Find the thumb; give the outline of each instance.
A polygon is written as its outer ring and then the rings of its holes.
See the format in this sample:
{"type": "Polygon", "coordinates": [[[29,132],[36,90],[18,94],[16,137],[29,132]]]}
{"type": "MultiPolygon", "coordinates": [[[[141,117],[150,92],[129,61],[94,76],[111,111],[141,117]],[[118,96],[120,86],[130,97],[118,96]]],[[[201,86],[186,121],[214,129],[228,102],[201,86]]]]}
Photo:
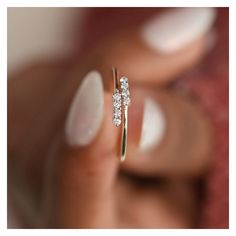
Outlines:
{"type": "MultiPolygon", "coordinates": [[[[103,88],[103,80],[101,74],[96,71],[90,71],[82,81],[74,97],[69,110],[63,134],[59,136],[58,140],[55,144],[53,150],[50,154],[48,168],[48,174],[45,182],[46,188],[46,197],[44,205],[45,213],[48,220],[48,225],[58,227],[100,227],[105,225],[109,227],[115,226],[114,201],[114,196],[113,191],[120,162],[116,155],[120,136],[119,129],[112,124],[112,95],[103,88]]],[[[131,138],[134,143],[137,135],[140,131],[142,116],[142,104],[136,102],[133,106],[139,106],[140,108],[131,108],[136,110],[136,117],[132,123],[130,132],[131,138]]]]}

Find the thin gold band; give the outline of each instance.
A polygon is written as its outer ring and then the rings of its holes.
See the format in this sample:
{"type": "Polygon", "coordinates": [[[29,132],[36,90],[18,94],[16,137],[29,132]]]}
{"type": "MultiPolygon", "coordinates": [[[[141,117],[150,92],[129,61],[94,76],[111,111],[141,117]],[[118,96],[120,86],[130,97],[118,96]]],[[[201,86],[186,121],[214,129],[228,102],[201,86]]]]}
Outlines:
{"type": "Polygon", "coordinates": [[[119,74],[117,68],[113,67],[112,69],[113,73],[113,77],[114,87],[114,91],[117,90],[119,90],[119,74]]]}
{"type": "Polygon", "coordinates": [[[124,109],[123,120],[122,124],[122,128],[121,145],[121,159],[119,159],[123,162],[124,161],[126,156],[127,143],[127,139],[128,123],[128,107],[127,105],[124,109]]]}
{"type": "MultiPolygon", "coordinates": [[[[127,140],[128,122],[128,106],[122,106],[122,111],[123,109],[122,116],[122,123],[121,140],[121,146],[119,156],[120,154],[120,160],[121,162],[125,161],[126,156],[127,144],[127,140]]],[[[113,74],[114,92],[118,90],[119,92],[120,90],[120,84],[119,77],[119,73],[117,69],[117,68],[114,67],[112,68],[113,74]]]]}

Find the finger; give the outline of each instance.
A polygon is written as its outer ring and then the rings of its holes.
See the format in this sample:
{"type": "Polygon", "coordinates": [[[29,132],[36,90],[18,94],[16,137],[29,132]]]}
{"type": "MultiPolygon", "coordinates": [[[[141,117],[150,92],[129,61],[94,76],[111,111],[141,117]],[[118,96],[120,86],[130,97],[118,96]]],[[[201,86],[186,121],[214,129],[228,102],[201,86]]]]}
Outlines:
{"type": "Polygon", "coordinates": [[[206,173],[208,167],[211,161],[213,147],[211,126],[207,118],[194,100],[180,94],[168,92],[164,90],[159,90],[158,94],[151,90],[147,90],[139,93],[144,99],[144,110],[139,146],[135,146],[129,145],[129,150],[126,162],[121,166],[125,170],[140,175],[175,177],[188,177],[188,178],[200,176],[206,173]]]}
{"type": "MultiPolygon", "coordinates": [[[[119,162],[117,158],[117,150],[120,134],[116,128],[111,125],[112,114],[111,94],[103,91],[102,84],[100,75],[96,72],[90,72],[81,83],[70,108],[67,119],[65,133],[66,133],[65,140],[60,136],[53,149],[48,167],[49,175],[46,180],[47,198],[45,202],[46,215],[48,215],[49,220],[48,225],[56,227],[105,227],[111,227],[117,224],[114,208],[116,204],[115,197],[115,183],[119,162]]],[[[142,101],[147,94],[155,103],[158,99],[149,91],[140,96],[141,92],[137,88],[133,88],[134,102],[130,109],[129,122],[128,153],[126,162],[122,165],[124,169],[137,174],[151,175],[164,174],[189,173],[189,168],[192,164],[186,160],[189,154],[189,150],[185,153],[185,149],[177,152],[175,144],[177,139],[183,140],[180,136],[176,137],[177,134],[182,133],[175,130],[179,124],[174,121],[168,121],[171,125],[165,147],[169,147],[171,151],[169,152],[168,148],[156,158],[153,154],[158,152],[155,149],[149,152],[145,149],[145,153],[140,152],[138,144],[139,138],[142,137],[142,121],[146,114],[145,102],[142,101]],[[183,155],[183,165],[176,165],[179,160],[174,161],[176,157],[176,153],[183,155]],[[174,130],[174,141],[172,138],[174,130]],[[132,162],[134,155],[136,159],[132,162]]],[[[166,109],[170,106],[173,108],[166,112],[169,120],[172,116],[172,111],[175,115],[177,110],[181,108],[181,98],[168,96],[169,95],[164,93],[158,97],[166,109]],[[170,104],[179,99],[179,103],[170,104]]],[[[197,124],[196,130],[190,131],[191,133],[184,134],[184,138],[187,136],[200,137],[195,132],[199,129],[199,116],[197,112],[193,112],[190,107],[187,112],[191,111],[190,118],[198,117],[192,124],[197,124]]],[[[193,152],[198,150],[195,138],[190,145],[189,149],[193,148],[193,152]]],[[[154,117],[148,121],[155,121],[155,110],[150,112],[154,117]]],[[[183,101],[182,110],[186,109],[187,106],[183,101]]],[[[181,127],[186,126],[186,119],[181,127]]],[[[151,127],[154,131],[156,127],[151,127]]],[[[194,165],[191,171],[195,169],[194,165]]],[[[199,156],[198,152],[195,156],[199,156]]]]}
{"type": "MultiPolygon", "coordinates": [[[[114,183],[116,179],[117,171],[120,163],[118,153],[120,137],[120,130],[112,124],[112,114],[111,93],[104,90],[101,74],[96,71],[92,71],[85,76],[80,85],[71,104],[66,121],[65,129],[55,138],[56,142],[52,147],[47,166],[46,191],[47,196],[45,200],[45,214],[49,219],[48,225],[56,227],[105,227],[111,227],[115,225],[114,212],[114,183]]],[[[137,100],[133,105],[132,109],[137,110],[135,120],[129,120],[134,124],[135,130],[130,129],[131,139],[135,141],[137,132],[141,129],[142,110],[142,104],[137,100]]]]}
{"type": "Polygon", "coordinates": [[[162,84],[177,78],[177,76],[190,68],[200,61],[207,51],[209,43],[210,32],[216,16],[216,11],[212,8],[183,8],[185,9],[171,10],[162,15],[155,17],[141,27],[134,28],[120,31],[108,38],[98,49],[96,53],[96,57],[95,65],[111,68],[112,65],[116,65],[120,70],[128,75],[131,80],[140,83],[151,83],[162,84]]]}

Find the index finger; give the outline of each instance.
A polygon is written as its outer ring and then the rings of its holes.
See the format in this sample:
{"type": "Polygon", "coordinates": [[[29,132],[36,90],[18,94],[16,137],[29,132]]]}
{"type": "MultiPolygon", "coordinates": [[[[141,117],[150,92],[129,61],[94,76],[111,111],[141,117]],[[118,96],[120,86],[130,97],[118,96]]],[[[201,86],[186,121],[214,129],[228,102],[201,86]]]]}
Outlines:
{"type": "Polygon", "coordinates": [[[154,83],[159,85],[170,81],[178,77],[182,73],[198,63],[205,54],[209,44],[209,35],[216,16],[216,11],[212,8],[182,8],[184,9],[170,10],[163,14],[154,17],[142,25],[117,32],[104,40],[95,53],[96,54],[95,67],[99,68],[104,66],[109,68],[114,65],[127,74],[133,82],[142,83],[154,83]]]}

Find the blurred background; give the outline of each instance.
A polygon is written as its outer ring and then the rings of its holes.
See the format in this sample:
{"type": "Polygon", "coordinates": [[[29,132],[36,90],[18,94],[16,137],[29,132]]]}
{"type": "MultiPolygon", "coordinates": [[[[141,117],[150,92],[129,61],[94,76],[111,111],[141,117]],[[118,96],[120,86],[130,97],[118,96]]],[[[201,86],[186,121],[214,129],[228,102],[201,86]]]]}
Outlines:
{"type": "Polygon", "coordinates": [[[77,37],[75,42],[74,34],[80,34],[88,10],[79,8],[8,8],[8,71],[12,72],[32,62],[47,58],[63,57],[74,52],[75,47],[77,48],[80,43],[80,37],[77,37]]]}
{"type": "MultiPolygon", "coordinates": [[[[114,30],[128,26],[140,24],[146,19],[157,13],[166,10],[158,8],[150,8],[148,11],[141,8],[33,8],[8,8],[8,73],[13,74],[29,64],[39,60],[69,57],[79,57],[89,50],[92,50],[95,45],[114,30]]],[[[209,53],[204,59],[200,66],[180,78],[176,85],[196,96],[202,107],[206,112],[210,118],[213,125],[216,139],[215,154],[215,158],[208,176],[204,180],[204,188],[198,224],[199,228],[228,228],[228,8],[219,8],[218,15],[214,29],[216,35],[214,45],[209,53]]],[[[15,224],[14,214],[9,210],[11,225],[15,224]]]]}

